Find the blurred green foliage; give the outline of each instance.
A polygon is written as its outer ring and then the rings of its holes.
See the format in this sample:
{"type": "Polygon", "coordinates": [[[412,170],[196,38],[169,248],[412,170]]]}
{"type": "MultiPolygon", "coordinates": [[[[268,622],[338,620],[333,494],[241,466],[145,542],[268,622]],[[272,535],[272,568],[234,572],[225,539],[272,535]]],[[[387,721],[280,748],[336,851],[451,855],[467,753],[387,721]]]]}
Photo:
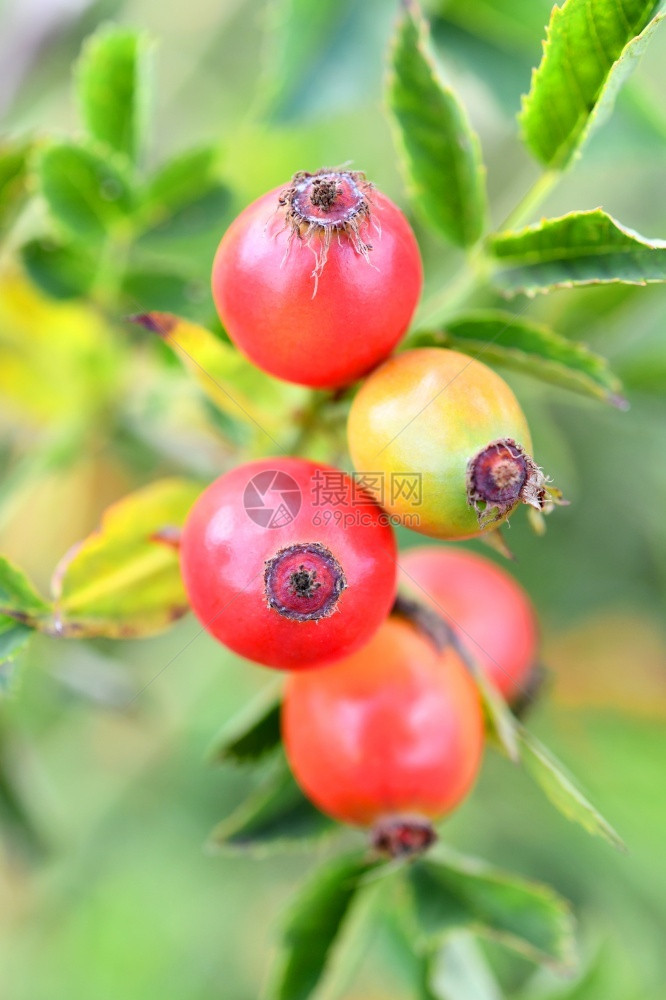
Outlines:
{"type": "MultiPolygon", "coordinates": [[[[211,406],[164,339],[122,322],[128,312],[176,311],[219,332],[207,287],[211,257],[224,228],[241,205],[300,170],[351,161],[399,203],[406,202],[382,100],[386,50],[398,6],[386,0],[228,0],[175,7],[142,0],[102,0],[75,15],[62,9],[48,34],[25,33],[10,10],[2,38],[8,67],[16,65],[0,151],[0,490],[0,548],[45,588],[62,553],[94,529],[108,503],[161,477],[209,478],[236,462],[239,447],[275,452],[232,406],[211,420],[211,406]],[[134,35],[98,34],[78,63],[79,105],[71,100],[72,65],[86,36],[109,18],[139,30],[155,64],[151,82],[138,74],[102,130],[95,109],[103,82],[87,63],[93,46],[110,45],[109,61],[137,67],[134,35]],[[136,127],[152,103],[147,143],[136,127]]],[[[203,758],[218,727],[272,678],[232,657],[184,621],[149,643],[36,639],[19,678],[2,675],[16,695],[0,704],[0,962],[0,993],[9,1000],[256,998],[267,971],[275,923],[311,855],[204,855],[199,847],[258,780],[242,770],[206,769],[203,758]]],[[[531,724],[579,776],[630,846],[623,857],[564,821],[515,767],[489,754],[479,789],[445,828],[450,844],[555,887],[573,901],[582,921],[583,978],[574,984],[485,942],[477,959],[483,999],[504,995],[515,1000],[662,1000],[666,968],[662,938],[666,918],[665,809],[660,794],[666,760],[666,640],[661,629],[666,579],[664,431],[666,372],[662,289],[611,286],[565,290],[519,305],[526,320],[583,342],[610,360],[632,408],[624,413],[516,373],[508,376],[528,414],[538,457],[572,501],[536,540],[522,517],[509,530],[517,577],[529,588],[543,620],[546,661],[554,667],[552,700],[531,724]]],[[[484,149],[492,218],[497,226],[537,176],[519,139],[515,118],[537,59],[551,4],[535,0],[429,0],[433,42],[441,74],[461,97],[484,149]]],[[[583,158],[543,203],[549,217],[598,206],[651,238],[666,234],[663,182],[666,168],[666,36],[658,31],[608,125],[593,134],[583,158]]],[[[399,929],[379,923],[365,937],[354,994],[370,999],[411,997],[399,929]]],[[[437,295],[461,265],[462,255],[415,218],[427,274],[426,298],[437,295]]],[[[328,443],[311,436],[309,452],[346,464],[341,417],[331,414],[328,443]]],[[[288,445],[291,432],[275,414],[299,412],[299,392],[277,388],[270,433],[288,445]]],[[[456,961],[471,945],[463,936],[443,959],[442,994],[457,998],[456,961]]],[[[0,620],[0,643],[13,654],[26,638],[21,626],[0,620]]],[[[216,337],[221,380],[228,374],[224,339],[216,337]]],[[[505,308],[498,294],[484,292],[484,309],[505,308]]],[[[344,983],[331,985],[332,995],[353,997],[344,983]]],[[[243,392],[265,394],[250,375],[243,392]]],[[[402,532],[401,544],[418,544],[418,537],[402,532]]]]}

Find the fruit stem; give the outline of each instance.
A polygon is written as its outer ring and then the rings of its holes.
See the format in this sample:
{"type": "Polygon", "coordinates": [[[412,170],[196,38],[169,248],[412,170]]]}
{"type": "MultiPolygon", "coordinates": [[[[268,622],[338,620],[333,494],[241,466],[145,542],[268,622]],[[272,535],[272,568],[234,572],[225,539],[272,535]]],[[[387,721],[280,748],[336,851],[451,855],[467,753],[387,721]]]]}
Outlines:
{"type": "Polygon", "coordinates": [[[416,332],[441,324],[443,320],[456,311],[475,291],[486,283],[487,275],[487,261],[480,243],[468,253],[467,261],[447,285],[424,302],[419,310],[415,327],[416,332]]]}
{"type": "Polygon", "coordinates": [[[562,174],[559,170],[550,169],[545,171],[541,174],[509,213],[497,229],[498,232],[519,227],[527,223],[561,178],[562,174]]]}
{"type": "Polygon", "coordinates": [[[523,686],[517,697],[512,703],[512,712],[521,722],[542,696],[550,680],[548,671],[542,663],[537,663],[531,670],[527,682],[523,686]]]}
{"type": "Polygon", "coordinates": [[[288,455],[300,455],[309,443],[314,432],[321,432],[328,430],[322,419],[328,409],[339,401],[347,391],[347,387],[330,391],[313,390],[307,402],[294,416],[296,428],[293,438],[285,450],[288,455]]]}
{"type": "Polygon", "coordinates": [[[313,431],[317,428],[318,420],[328,401],[328,394],[316,390],[311,393],[307,402],[295,415],[296,430],[292,439],[286,450],[289,455],[299,455],[303,450],[308,442],[313,431]]]}
{"type": "Polygon", "coordinates": [[[122,283],[134,236],[133,232],[128,226],[122,229],[110,234],[103,243],[94,279],[89,294],[92,302],[100,311],[105,318],[113,317],[113,309],[120,295],[122,283]]]}
{"type": "Polygon", "coordinates": [[[453,643],[454,639],[451,628],[442,615],[419,600],[398,593],[395,599],[391,614],[403,618],[409,622],[434,645],[438,652],[442,652],[453,643]]]}

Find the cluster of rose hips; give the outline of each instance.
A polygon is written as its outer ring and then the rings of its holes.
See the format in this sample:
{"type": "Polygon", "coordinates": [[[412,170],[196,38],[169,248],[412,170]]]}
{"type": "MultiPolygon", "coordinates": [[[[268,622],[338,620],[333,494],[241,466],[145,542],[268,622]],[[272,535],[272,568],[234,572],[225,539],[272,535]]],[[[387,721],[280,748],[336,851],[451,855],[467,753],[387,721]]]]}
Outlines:
{"type": "Polygon", "coordinates": [[[410,324],[423,285],[417,240],[400,210],[356,172],[326,170],[296,174],[289,186],[263,195],[239,216],[222,239],[213,267],[213,295],[229,338],[258,366],[279,378],[321,389],[341,389],[365,377],[348,415],[349,447],[357,477],[298,457],[276,457],[243,465],[217,479],[195,503],[184,529],[181,546],[182,571],[191,604],[205,629],[237,654],[267,666],[289,670],[282,715],[285,749],[296,779],[316,806],[339,820],[374,828],[374,843],[394,853],[429,841],[431,821],[451,811],[471,789],[480,765],[484,736],[482,709],[466,658],[473,658],[508,701],[517,701],[534,667],[537,631],[530,600],[507,573],[474,553],[440,546],[411,550],[399,562],[392,524],[402,521],[426,535],[455,541],[494,530],[522,501],[542,509],[549,501],[544,477],[532,459],[528,426],[512,391],[499,376],[475,359],[441,348],[415,349],[387,358],[410,324]],[[383,489],[388,477],[419,475],[419,505],[404,491],[383,489]],[[336,482],[323,499],[315,484],[336,482]],[[398,579],[411,597],[398,596],[398,579]]]}

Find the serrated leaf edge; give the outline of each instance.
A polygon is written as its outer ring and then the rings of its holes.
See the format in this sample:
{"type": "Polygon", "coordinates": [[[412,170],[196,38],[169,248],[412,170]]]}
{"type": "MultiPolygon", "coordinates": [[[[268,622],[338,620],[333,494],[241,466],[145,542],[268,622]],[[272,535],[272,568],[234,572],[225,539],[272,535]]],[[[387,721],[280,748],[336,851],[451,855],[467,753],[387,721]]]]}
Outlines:
{"type": "MultiPolygon", "coordinates": [[[[467,237],[461,241],[448,234],[449,240],[464,247],[472,246],[480,239],[487,224],[488,212],[488,202],[486,188],[487,169],[483,159],[483,152],[479,136],[473,128],[465,107],[453,89],[442,80],[434,60],[429,51],[429,37],[428,26],[417,4],[411,0],[407,0],[403,5],[402,17],[390,43],[389,52],[386,93],[390,94],[398,77],[394,67],[394,56],[400,42],[400,33],[403,18],[412,18],[418,37],[417,48],[431,76],[433,83],[455,105],[465,127],[474,156],[477,193],[482,205],[482,213],[480,224],[476,227],[464,226],[467,237]]],[[[406,165],[409,159],[402,129],[387,99],[387,113],[392,126],[394,142],[402,154],[399,158],[406,189],[415,203],[422,195],[414,181],[406,165]]],[[[440,227],[435,227],[437,232],[441,232],[440,227]]]]}
{"type": "MultiPolygon", "coordinates": [[[[556,3],[552,10],[550,20],[546,27],[546,35],[542,42],[542,54],[538,66],[532,68],[528,93],[521,95],[521,107],[517,116],[522,141],[542,164],[552,170],[565,171],[581,154],[582,148],[591,133],[604,119],[600,120],[598,110],[603,103],[605,95],[612,86],[615,73],[626,57],[628,50],[646,39],[656,26],[666,15],[663,3],[642,31],[635,35],[626,43],[617,59],[612,63],[591,109],[580,111],[579,118],[586,119],[587,123],[580,132],[577,140],[568,153],[560,159],[556,155],[548,159],[544,159],[531,142],[526,130],[526,120],[532,95],[538,84],[552,40],[553,30],[561,17],[566,16],[565,1],[560,5],[556,3]]],[[[557,148],[557,152],[567,145],[565,140],[557,148]]],[[[612,112],[612,105],[608,110],[607,115],[612,112]]]]}

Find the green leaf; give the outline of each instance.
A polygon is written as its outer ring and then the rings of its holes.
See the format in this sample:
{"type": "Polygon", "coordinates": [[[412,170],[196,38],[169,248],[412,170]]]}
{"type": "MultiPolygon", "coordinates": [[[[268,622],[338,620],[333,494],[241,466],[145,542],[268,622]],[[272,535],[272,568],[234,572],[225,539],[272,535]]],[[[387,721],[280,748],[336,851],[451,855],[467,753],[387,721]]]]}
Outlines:
{"type": "Polygon", "coordinates": [[[173,159],[154,175],[142,197],[141,214],[145,231],[141,240],[154,242],[186,238],[207,231],[214,231],[217,238],[224,227],[223,221],[231,205],[230,192],[220,180],[220,152],[214,148],[202,148],[189,151],[173,159]]]}
{"type": "Polygon", "coordinates": [[[262,855],[271,854],[277,851],[306,848],[324,835],[336,832],[336,824],[312,805],[297,785],[286,763],[282,757],[265,784],[254,793],[214,829],[210,841],[210,847],[218,849],[239,849],[262,855]]]}
{"type": "Polygon", "coordinates": [[[363,875],[376,866],[377,862],[368,860],[364,852],[355,852],[335,859],[317,870],[297,896],[288,913],[281,936],[281,957],[277,973],[272,980],[266,994],[267,1000],[307,1000],[313,993],[325,973],[333,945],[349,913],[363,875]]]}
{"type": "Polygon", "coordinates": [[[220,151],[212,146],[190,150],[172,159],[156,172],[148,185],[143,200],[144,208],[148,216],[153,216],[153,221],[158,222],[194,201],[200,196],[201,192],[217,183],[219,178],[220,151]]]}
{"type": "Polygon", "coordinates": [[[662,0],[568,0],[561,6],[554,6],[548,28],[541,64],[533,73],[530,93],[524,98],[520,119],[525,142],[537,158],[548,167],[563,169],[569,164],[591,131],[607,117],[619,88],[633,68],[657,22],[661,19],[662,0]]]}
{"type": "Polygon", "coordinates": [[[50,605],[43,599],[25,574],[6,559],[0,556],[0,616],[10,618],[15,622],[19,622],[34,627],[51,612],[50,605]]]}
{"type": "Polygon", "coordinates": [[[529,374],[542,380],[622,407],[621,382],[611,371],[607,361],[581,344],[570,341],[542,324],[497,310],[479,310],[461,316],[447,324],[446,330],[440,333],[419,335],[415,340],[418,346],[445,346],[483,359],[484,363],[500,365],[529,374]]]}
{"type": "MultiPolygon", "coordinates": [[[[448,22],[462,27],[467,33],[487,40],[495,50],[504,49],[513,54],[518,53],[522,56],[524,50],[532,52],[542,35],[553,5],[551,0],[531,0],[526,5],[525,0],[474,0],[473,5],[467,0],[446,0],[442,6],[441,16],[448,22]]],[[[522,63],[521,57],[518,66],[522,63]]]]}
{"type": "Polygon", "coordinates": [[[263,80],[263,103],[267,117],[276,122],[292,121],[303,109],[301,105],[319,89],[321,69],[332,53],[339,53],[341,41],[357,6],[353,0],[317,0],[316,5],[309,0],[273,0],[267,11],[270,19],[267,28],[267,65],[263,80]]]}
{"type": "Polygon", "coordinates": [[[573,778],[551,752],[531,734],[521,726],[518,731],[522,763],[540,786],[553,805],[568,819],[579,824],[590,834],[602,837],[619,851],[626,852],[626,846],[617,832],[589,801],[573,778]]]}
{"type": "Polygon", "coordinates": [[[0,145],[0,230],[8,228],[19,210],[27,193],[27,177],[28,157],[30,150],[29,144],[22,142],[11,143],[7,142],[0,145]]]}
{"type": "Polygon", "coordinates": [[[42,193],[55,220],[73,237],[83,242],[90,239],[100,241],[110,232],[125,227],[132,208],[132,201],[127,181],[121,172],[111,161],[84,147],[71,142],[50,145],[38,158],[37,171],[42,193]]]}
{"type": "Polygon", "coordinates": [[[221,233],[226,228],[231,200],[229,190],[219,182],[200,192],[199,196],[175,210],[141,237],[140,244],[150,241],[153,244],[162,244],[168,241],[188,239],[203,234],[208,234],[215,240],[211,252],[211,257],[221,233]]]}
{"type": "Polygon", "coordinates": [[[488,679],[483,669],[478,668],[473,675],[481,698],[486,727],[487,736],[502,750],[511,761],[517,762],[519,758],[517,743],[516,720],[504,699],[495,687],[488,679]]]}
{"type": "Polygon", "coordinates": [[[456,95],[438,79],[434,65],[427,51],[426,27],[415,4],[410,2],[398,28],[392,51],[388,96],[389,107],[397,126],[397,133],[411,195],[424,220],[445,238],[461,246],[468,246],[476,242],[482,234],[486,210],[485,182],[479,142],[456,95]]]}
{"type": "Polygon", "coordinates": [[[32,628],[9,617],[0,616],[0,697],[10,689],[13,679],[13,661],[24,649],[34,633],[32,628]]]}
{"type": "Polygon", "coordinates": [[[78,244],[63,244],[47,239],[31,240],[20,249],[23,265],[33,282],[48,295],[57,299],[66,299],[84,296],[92,286],[98,271],[98,262],[95,257],[88,249],[78,244]]]}
{"type": "Polygon", "coordinates": [[[456,931],[448,934],[431,963],[429,978],[434,995],[440,1000],[503,1000],[503,994],[477,942],[469,932],[456,931]]]}
{"type": "Polygon", "coordinates": [[[325,968],[325,976],[321,986],[317,988],[315,995],[322,1000],[336,1000],[358,995],[355,990],[359,974],[366,963],[369,951],[376,943],[377,926],[378,920],[385,907],[384,886],[377,880],[376,882],[359,884],[360,891],[356,893],[349,914],[345,919],[341,930],[335,940],[333,953],[325,968]]]}
{"type": "MultiPolygon", "coordinates": [[[[397,981],[409,991],[408,995],[415,1000],[444,1000],[439,994],[430,989],[430,983],[434,969],[435,949],[423,949],[414,931],[414,923],[411,912],[402,905],[398,906],[384,906],[376,921],[379,934],[385,941],[383,951],[389,956],[397,981]]],[[[472,1000],[472,998],[460,997],[455,1000],[472,1000]]]]}
{"type": "Polygon", "coordinates": [[[122,283],[122,291],[129,303],[129,307],[133,309],[149,306],[151,309],[162,310],[192,311],[196,302],[208,295],[208,289],[204,282],[200,282],[175,271],[155,270],[157,269],[130,269],[124,276],[122,283]]]}
{"type": "Polygon", "coordinates": [[[492,278],[502,291],[510,295],[521,292],[531,296],[539,292],[544,293],[556,288],[595,284],[618,283],[641,285],[666,282],[666,241],[646,239],[623,225],[598,208],[543,221],[515,232],[500,233],[490,238],[489,248],[498,268],[492,278]]]}
{"type": "Polygon", "coordinates": [[[233,347],[203,327],[170,313],[153,311],[132,317],[134,321],[160,336],[174,351],[197,381],[210,400],[234,419],[241,420],[251,428],[265,450],[268,441],[283,451],[275,436],[282,434],[285,420],[285,412],[303,403],[307,397],[307,391],[272,378],[259,370],[233,347]]]}
{"type": "Polygon", "coordinates": [[[45,853],[46,845],[24,802],[24,794],[19,781],[20,774],[15,774],[15,769],[12,764],[16,756],[5,735],[0,732],[0,830],[11,839],[17,847],[36,858],[45,853]]]}
{"type": "Polygon", "coordinates": [[[115,25],[105,25],[85,42],[75,73],[76,85],[83,121],[90,134],[113,151],[123,154],[131,161],[136,160],[140,152],[147,110],[147,43],[145,37],[135,31],[115,25]]]}
{"type": "Polygon", "coordinates": [[[506,702],[495,686],[489,680],[486,673],[470,650],[468,645],[463,644],[453,632],[450,638],[457,652],[474,679],[479,695],[483,712],[487,736],[514,764],[519,761],[517,722],[506,702]]]}
{"type": "Polygon", "coordinates": [[[14,675],[13,661],[23,650],[34,633],[34,629],[48,617],[50,610],[49,605],[44,601],[24,574],[5,559],[0,556],[0,697],[10,690],[14,675]]]}
{"type": "Polygon", "coordinates": [[[212,763],[252,764],[278,748],[281,742],[281,730],[280,726],[281,704],[279,696],[272,684],[259,693],[241,712],[225,725],[214,741],[208,756],[212,763]]]}
{"type": "MultiPolygon", "coordinates": [[[[569,981],[565,984],[555,982],[536,971],[532,981],[528,980],[515,1000],[599,1000],[615,996],[619,998],[626,996],[626,987],[618,992],[618,967],[617,962],[618,954],[615,943],[607,939],[591,958],[581,973],[573,982],[569,981]]],[[[642,992],[639,987],[638,992],[631,988],[629,995],[638,999],[642,992]]]]}
{"type": "Polygon", "coordinates": [[[0,663],[0,699],[7,696],[12,689],[14,683],[15,671],[15,665],[12,659],[0,663]]]}
{"type": "Polygon", "coordinates": [[[440,846],[425,860],[418,861],[408,870],[419,926],[426,939],[436,939],[454,928],[467,927],[500,942],[534,961],[549,964],[561,970],[570,970],[575,964],[574,954],[573,920],[569,905],[549,887],[503,872],[480,860],[462,857],[440,846]]]}
{"type": "Polygon", "coordinates": [[[0,616],[0,665],[12,660],[25,646],[29,638],[34,634],[34,630],[29,626],[18,622],[10,617],[0,616]]]}
{"type": "Polygon", "coordinates": [[[666,342],[660,350],[651,349],[636,351],[619,362],[620,370],[624,381],[630,389],[635,389],[643,393],[653,393],[658,396],[663,395],[666,384],[666,342]]]}
{"type": "Polygon", "coordinates": [[[181,527],[191,506],[202,490],[198,483],[182,479],[164,479],[129,495],[106,510],[99,529],[71,550],[56,569],[52,584],[56,608],[54,629],[58,634],[125,638],[150,635],[163,630],[190,609],[182,582],[176,548],[155,538],[160,529],[181,527]]]}

